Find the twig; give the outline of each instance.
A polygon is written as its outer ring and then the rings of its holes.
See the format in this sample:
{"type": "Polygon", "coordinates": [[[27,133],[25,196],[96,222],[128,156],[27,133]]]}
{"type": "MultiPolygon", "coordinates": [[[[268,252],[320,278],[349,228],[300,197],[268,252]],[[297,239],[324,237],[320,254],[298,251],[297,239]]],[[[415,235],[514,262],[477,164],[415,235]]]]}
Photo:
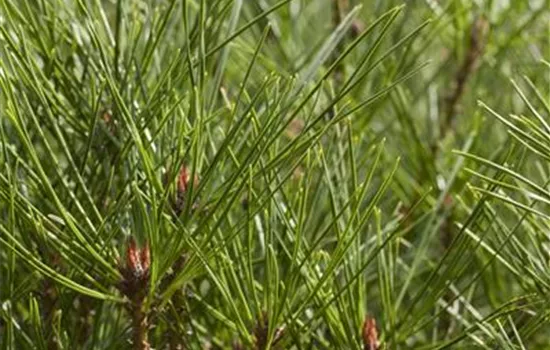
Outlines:
{"type": "MultiPolygon", "coordinates": [[[[470,35],[469,46],[464,61],[455,75],[455,81],[453,90],[449,96],[445,101],[445,112],[443,121],[440,125],[439,140],[443,139],[451,129],[456,114],[456,110],[459,102],[464,93],[467,81],[478,68],[478,62],[483,53],[488,31],[488,21],[482,17],[478,17],[473,24],[470,35]]],[[[449,211],[440,229],[440,238],[443,248],[446,249],[450,246],[453,238],[451,221],[453,209],[453,198],[448,194],[445,199],[445,208],[449,211]]],[[[432,149],[434,156],[434,161],[439,147],[436,144],[432,149]]]]}
{"type": "Polygon", "coordinates": [[[452,125],[456,111],[457,106],[464,93],[466,84],[469,79],[478,67],[478,62],[483,53],[489,26],[487,20],[482,17],[478,17],[475,21],[471,30],[469,46],[464,61],[455,75],[453,92],[445,99],[445,112],[443,121],[440,125],[439,139],[443,139],[449,131],[452,125]]]}

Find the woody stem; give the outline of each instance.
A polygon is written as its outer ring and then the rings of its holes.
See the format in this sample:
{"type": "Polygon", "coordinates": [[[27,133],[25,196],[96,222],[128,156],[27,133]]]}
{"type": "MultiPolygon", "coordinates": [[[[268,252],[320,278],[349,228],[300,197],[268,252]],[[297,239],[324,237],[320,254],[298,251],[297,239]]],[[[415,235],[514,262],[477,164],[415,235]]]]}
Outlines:
{"type": "Polygon", "coordinates": [[[150,346],[148,342],[148,334],[147,336],[148,323],[147,316],[143,309],[143,303],[144,297],[139,296],[133,300],[131,305],[132,325],[133,339],[134,349],[139,350],[149,350],[150,346]]]}

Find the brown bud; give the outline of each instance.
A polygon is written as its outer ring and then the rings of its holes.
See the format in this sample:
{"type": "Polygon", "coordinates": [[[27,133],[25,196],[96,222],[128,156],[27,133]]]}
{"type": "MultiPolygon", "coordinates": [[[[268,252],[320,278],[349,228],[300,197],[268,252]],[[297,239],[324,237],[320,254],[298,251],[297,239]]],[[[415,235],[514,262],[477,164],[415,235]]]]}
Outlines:
{"type": "Polygon", "coordinates": [[[362,330],[362,335],[364,350],[379,350],[380,346],[378,338],[378,334],[376,326],[376,322],[375,319],[367,316],[364,322],[362,330]]]}
{"type": "MultiPolygon", "coordinates": [[[[177,180],[177,191],[174,205],[174,209],[178,217],[181,214],[185,206],[186,192],[191,188],[197,188],[199,183],[199,179],[196,173],[192,182],[191,179],[191,174],[188,168],[184,165],[180,170],[177,180]]],[[[197,203],[194,203],[192,208],[195,209],[198,207],[197,203]]]]}
{"type": "Polygon", "coordinates": [[[150,266],[150,250],[149,245],[147,242],[141,251],[141,262],[144,269],[149,270],[150,266]]]}
{"type": "Polygon", "coordinates": [[[303,120],[299,119],[293,119],[288,126],[285,131],[286,136],[291,139],[295,139],[303,130],[305,126],[305,122],[303,120]]]}
{"type": "Polygon", "coordinates": [[[119,264],[119,269],[123,278],[119,286],[122,293],[131,299],[138,295],[143,296],[148,287],[148,283],[150,264],[150,251],[148,243],[141,249],[139,249],[133,236],[128,243],[126,251],[126,258],[125,265],[119,264]]]}
{"type": "Polygon", "coordinates": [[[116,130],[115,120],[114,120],[112,111],[109,109],[104,109],[101,113],[101,119],[109,132],[112,135],[114,135],[116,130]]]}
{"type": "Polygon", "coordinates": [[[126,305],[130,317],[132,322],[132,341],[135,349],[149,350],[151,348],[149,343],[147,334],[149,326],[147,312],[144,307],[144,302],[146,298],[149,287],[150,252],[149,245],[146,243],[142,249],[138,248],[135,238],[131,237],[127,245],[126,252],[126,263],[124,267],[119,262],[119,269],[122,275],[122,279],[118,285],[120,291],[129,301],[126,305]]]}
{"type": "Polygon", "coordinates": [[[136,271],[141,270],[141,264],[140,259],[141,261],[139,249],[136,242],[134,238],[132,237],[129,242],[126,253],[126,268],[133,272],[136,271]]]}
{"type": "Polygon", "coordinates": [[[108,124],[112,122],[112,113],[108,110],[104,110],[102,114],[102,119],[104,123],[108,125],[108,124]]]}
{"type": "Polygon", "coordinates": [[[198,186],[199,180],[197,174],[195,174],[193,182],[190,185],[190,182],[191,174],[189,170],[186,166],[182,166],[178,178],[178,182],[177,187],[178,193],[181,193],[186,192],[192,185],[194,189],[198,186]]]}

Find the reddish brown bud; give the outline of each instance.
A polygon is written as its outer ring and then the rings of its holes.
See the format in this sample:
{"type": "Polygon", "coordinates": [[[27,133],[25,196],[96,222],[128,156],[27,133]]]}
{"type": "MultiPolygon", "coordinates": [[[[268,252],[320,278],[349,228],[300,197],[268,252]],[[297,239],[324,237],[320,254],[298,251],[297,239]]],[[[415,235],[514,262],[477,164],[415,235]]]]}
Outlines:
{"type": "Polygon", "coordinates": [[[112,115],[110,111],[108,110],[104,110],[102,114],[102,119],[106,125],[112,122],[112,115]]]}
{"type": "Polygon", "coordinates": [[[285,131],[286,136],[291,139],[295,139],[303,130],[305,125],[304,121],[300,119],[293,119],[288,126],[285,131]]]}
{"type": "Polygon", "coordinates": [[[122,293],[131,299],[138,295],[144,295],[144,293],[147,289],[148,283],[150,264],[150,251],[147,243],[142,249],[139,249],[133,236],[128,243],[126,251],[126,260],[124,266],[119,263],[119,269],[123,278],[119,286],[122,293]]]}
{"type": "Polygon", "coordinates": [[[147,271],[149,270],[150,266],[150,252],[149,245],[147,242],[141,251],[141,264],[143,269],[147,271]]]}
{"type": "Polygon", "coordinates": [[[364,350],[379,350],[380,348],[378,337],[378,331],[377,333],[376,323],[375,319],[367,316],[364,322],[362,330],[362,336],[363,340],[364,350]]]}
{"type": "Polygon", "coordinates": [[[147,350],[151,348],[147,340],[147,332],[149,327],[147,314],[144,309],[144,301],[146,297],[149,286],[150,252],[149,245],[146,243],[141,250],[138,246],[135,239],[131,237],[128,242],[126,249],[126,261],[124,267],[119,261],[119,269],[122,275],[122,279],[118,285],[120,292],[130,300],[127,306],[129,314],[132,320],[133,338],[134,349],[147,350]]]}
{"type": "Polygon", "coordinates": [[[111,134],[112,135],[114,135],[116,130],[115,121],[113,117],[112,111],[108,109],[106,109],[101,112],[101,117],[100,117],[107,129],[111,134]]]}
{"type": "MultiPolygon", "coordinates": [[[[194,189],[198,187],[199,183],[199,179],[196,173],[194,177],[192,182],[191,179],[191,174],[188,168],[184,165],[180,170],[177,180],[177,189],[174,207],[177,217],[181,214],[185,206],[186,194],[189,189],[192,188],[194,189]]],[[[195,202],[192,207],[194,209],[198,206],[195,202]]]]}
{"type": "Polygon", "coordinates": [[[189,170],[186,166],[182,166],[178,178],[177,190],[180,193],[186,192],[192,185],[194,189],[198,186],[199,180],[197,174],[195,174],[193,182],[190,185],[189,181],[190,183],[191,174],[189,170]]]}
{"type": "Polygon", "coordinates": [[[134,271],[141,270],[140,256],[139,248],[138,250],[137,244],[134,238],[132,237],[129,242],[126,253],[126,266],[130,271],[134,271]]]}

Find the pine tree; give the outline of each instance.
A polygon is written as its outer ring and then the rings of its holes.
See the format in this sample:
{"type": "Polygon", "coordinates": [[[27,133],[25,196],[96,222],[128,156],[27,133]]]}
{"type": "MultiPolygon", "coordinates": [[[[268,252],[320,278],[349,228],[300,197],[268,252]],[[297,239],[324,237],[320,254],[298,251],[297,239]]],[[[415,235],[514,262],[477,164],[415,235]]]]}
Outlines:
{"type": "Polygon", "coordinates": [[[262,0],[0,0],[0,346],[5,349],[547,349],[550,345],[550,235],[550,45],[549,36],[550,8],[544,1],[262,0]]]}

